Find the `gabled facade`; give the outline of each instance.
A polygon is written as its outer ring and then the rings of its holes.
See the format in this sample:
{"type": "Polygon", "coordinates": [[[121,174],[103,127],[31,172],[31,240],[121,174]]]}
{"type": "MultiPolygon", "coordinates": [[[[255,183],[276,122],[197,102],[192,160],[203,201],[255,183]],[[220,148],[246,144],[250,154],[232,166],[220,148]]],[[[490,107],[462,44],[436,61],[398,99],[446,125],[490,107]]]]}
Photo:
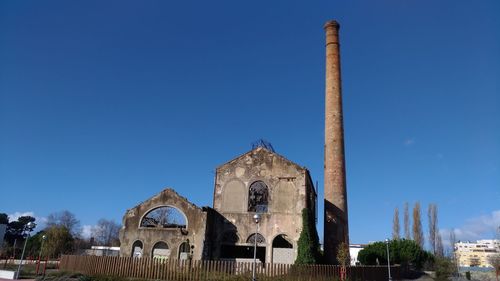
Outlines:
{"type": "Polygon", "coordinates": [[[226,220],[217,230],[217,237],[213,237],[218,245],[214,252],[215,257],[224,259],[253,257],[253,239],[257,238],[259,244],[257,252],[258,257],[262,262],[293,263],[297,254],[297,242],[302,229],[302,212],[304,208],[310,209],[312,213],[316,214],[316,193],[308,170],[263,147],[258,147],[220,166],[216,170],[213,208],[226,220]],[[258,212],[261,216],[258,233],[252,217],[258,212]]]}
{"type": "Polygon", "coordinates": [[[257,257],[262,262],[285,263],[293,263],[297,255],[297,244],[302,228],[302,210],[306,208],[316,215],[316,193],[308,170],[263,147],[258,147],[220,166],[216,170],[213,204],[213,208],[199,208],[171,189],[166,189],[148,200],[127,211],[123,219],[123,227],[120,233],[121,248],[120,252],[121,256],[148,256],[158,258],[185,259],[207,259],[252,260],[254,241],[258,240],[257,257]],[[257,212],[261,215],[258,232],[253,217],[257,212]]]}

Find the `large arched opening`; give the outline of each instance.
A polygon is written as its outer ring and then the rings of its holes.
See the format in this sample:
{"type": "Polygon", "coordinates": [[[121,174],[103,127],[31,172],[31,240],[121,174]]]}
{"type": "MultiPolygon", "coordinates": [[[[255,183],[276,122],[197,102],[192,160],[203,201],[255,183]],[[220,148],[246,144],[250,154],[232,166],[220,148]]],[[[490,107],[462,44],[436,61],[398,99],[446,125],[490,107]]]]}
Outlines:
{"type": "Polygon", "coordinates": [[[161,242],[157,242],[153,247],[152,252],[152,258],[159,259],[168,259],[170,256],[170,250],[167,243],[162,241],[159,241],[161,242]]]}
{"type": "Polygon", "coordinates": [[[179,228],[183,229],[187,228],[188,221],[186,216],[183,212],[176,208],[171,206],[161,206],[151,210],[145,214],[141,220],[140,227],[155,228],[179,228]]]}
{"type": "Polygon", "coordinates": [[[286,235],[282,234],[276,236],[273,240],[272,245],[272,257],[273,263],[290,264],[294,263],[294,259],[295,261],[293,246],[286,235]]]}

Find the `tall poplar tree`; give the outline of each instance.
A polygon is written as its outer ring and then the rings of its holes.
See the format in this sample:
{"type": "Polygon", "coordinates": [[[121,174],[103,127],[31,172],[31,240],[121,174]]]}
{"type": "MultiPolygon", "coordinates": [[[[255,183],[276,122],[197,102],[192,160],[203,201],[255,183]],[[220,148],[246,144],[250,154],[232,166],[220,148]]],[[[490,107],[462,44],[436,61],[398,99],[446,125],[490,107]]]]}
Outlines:
{"type": "Polygon", "coordinates": [[[400,239],[400,233],[399,216],[399,211],[397,207],[396,207],[394,211],[393,226],[393,231],[392,235],[393,239],[400,239]]]}
{"type": "Polygon", "coordinates": [[[421,220],[421,214],[420,203],[416,202],[413,209],[413,229],[412,227],[413,235],[413,239],[422,249],[424,245],[424,239],[421,220]]]}
{"type": "Polygon", "coordinates": [[[450,238],[449,236],[451,251],[453,258],[455,255],[455,247],[456,239],[455,230],[452,228],[450,232],[450,238]]]}
{"type": "Polygon", "coordinates": [[[431,203],[428,207],[428,220],[429,234],[428,238],[431,251],[435,256],[437,252],[436,248],[437,246],[437,207],[436,205],[431,203]]]}
{"type": "Polygon", "coordinates": [[[435,254],[438,257],[444,257],[444,249],[442,241],[442,239],[441,235],[437,229],[436,239],[435,254]]]}
{"type": "Polygon", "coordinates": [[[409,240],[411,239],[410,232],[410,226],[409,215],[409,211],[408,202],[405,202],[404,207],[404,233],[405,239],[409,240]]]}

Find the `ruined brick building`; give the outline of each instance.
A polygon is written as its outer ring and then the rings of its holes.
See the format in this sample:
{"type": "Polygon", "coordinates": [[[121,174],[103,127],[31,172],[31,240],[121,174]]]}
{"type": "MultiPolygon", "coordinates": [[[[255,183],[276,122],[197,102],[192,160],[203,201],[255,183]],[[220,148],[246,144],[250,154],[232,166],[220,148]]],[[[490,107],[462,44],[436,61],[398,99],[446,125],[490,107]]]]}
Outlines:
{"type": "MultiPolygon", "coordinates": [[[[160,258],[183,259],[248,259],[253,257],[253,244],[257,241],[257,257],[262,262],[285,263],[293,263],[297,255],[297,244],[303,225],[301,213],[303,209],[308,209],[313,216],[312,220],[316,221],[317,194],[312,182],[309,171],[278,154],[268,147],[259,146],[246,153],[216,168],[216,172],[212,207],[197,207],[172,189],[167,189],[126,212],[120,234],[121,256],[146,256],[160,258]],[[261,213],[261,220],[257,226],[252,217],[256,213],[261,213]]],[[[349,243],[343,131],[339,43],[338,35],[339,25],[335,20],[325,23],[326,41],[325,142],[324,174],[324,247],[326,262],[336,263],[335,253],[340,242],[349,243]]]]}
{"type": "Polygon", "coordinates": [[[297,253],[297,243],[302,227],[302,209],[309,208],[315,215],[316,205],[316,193],[308,170],[263,147],[256,148],[218,167],[216,171],[213,204],[213,208],[208,207],[200,208],[191,203],[171,189],[166,189],[150,199],[127,211],[123,221],[123,228],[120,235],[122,256],[144,256],[186,259],[252,259],[254,239],[257,239],[257,256],[262,262],[293,263],[297,253]],[[258,233],[252,217],[257,211],[261,216],[258,233]]]}

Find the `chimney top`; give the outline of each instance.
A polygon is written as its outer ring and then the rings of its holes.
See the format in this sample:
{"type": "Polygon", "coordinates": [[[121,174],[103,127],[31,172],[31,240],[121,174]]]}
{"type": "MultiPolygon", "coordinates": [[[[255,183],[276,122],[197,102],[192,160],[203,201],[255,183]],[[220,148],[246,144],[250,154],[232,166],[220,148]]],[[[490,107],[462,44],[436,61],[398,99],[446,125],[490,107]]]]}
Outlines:
{"type": "Polygon", "coordinates": [[[340,27],[339,23],[335,20],[331,20],[327,21],[324,25],[324,29],[326,29],[330,27],[333,27],[337,29],[340,27]]]}

